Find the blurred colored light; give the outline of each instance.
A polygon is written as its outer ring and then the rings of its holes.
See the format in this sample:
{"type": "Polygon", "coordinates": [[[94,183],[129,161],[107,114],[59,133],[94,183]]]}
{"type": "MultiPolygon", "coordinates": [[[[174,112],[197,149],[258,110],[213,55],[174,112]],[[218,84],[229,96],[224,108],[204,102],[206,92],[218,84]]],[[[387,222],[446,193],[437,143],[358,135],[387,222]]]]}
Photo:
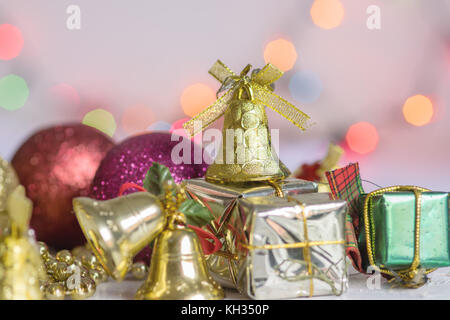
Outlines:
{"type": "MultiPolygon", "coordinates": [[[[171,127],[170,130],[171,133],[184,137],[189,139],[189,138],[186,132],[183,127],[183,124],[189,120],[191,119],[189,118],[183,118],[174,122],[171,127]]],[[[190,139],[194,141],[195,143],[200,144],[202,143],[202,134],[197,134],[197,135],[190,139]]]]}
{"type": "Polygon", "coordinates": [[[16,110],[24,106],[28,98],[29,94],[29,90],[27,84],[25,80],[19,76],[11,74],[0,79],[0,107],[9,110],[16,110]]]}
{"type": "Polygon", "coordinates": [[[291,94],[294,98],[296,100],[303,103],[310,103],[316,101],[320,96],[323,88],[321,80],[317,74],[309,71],[301,71],[295,73],[291,78],[289,84],[289,89],[291,94]]]}
{"type": "Polygon", "coordinates": [[[196,83],[184,89],[184,90],[180,98],[180,102],[183,110],[185,114],[191,117],[196,115],[210,105],[216,100],[216,95],[213,89],[204,84],[200,83],[196,83]]]}
{"type": "Polygon", "coordinates": [[[112,137],[116,130],[117,126],[113,115],[109,112],[103,109],[96,109],[87,113],[84,117],[82,121],[83,124],[97,129],[112,137]]]}
{"type": "Polygon", "coordinates": [[[450,71],[450,43],[449,43],[446,49],[446,60],[449,73],[450,71]]]}
{"type": "MultiPolygon", "coordinates": [[[[170,131],[172,132],[176,130],[182,129],[184,132],[183,125],[183,124],[189,120],[191,119],[189,118],[182,118],[172,123],[171,128],[170,126],[170,131]]],[[[187,135],[182,135],[185,136],[187,135]]]]}
{"type": "Polygon", "coordinates": [[[311,17],[314,23],[319,27],[325,29],[330,29],[338,27],[341,23],[344,16],[344,8],[342,4],[339,0],[315,0],[312,6],[310,11],[311,17]]]}
{"type": "Polygon", "coordinates": [[[20,30],[16,27],[12,25],[8,24],[2,24],[0,27],[0,60],[9,60],[18,56],[23,48],[24,41],[20,30]]]}
{"type": "Polygon", "coordinates": [[[403,107],[403,114],[406,121],[411,124],[415,126],[421,126],[425,125],[430,122],[434,112],[432,103],[430,99],[422,95],[416,95],[407,99],[403,107]]]}
{"type": "Polygon", "coordinates": [[[129,107],[123,112],[121,120],[122,127],[127,134],[134,134],[146,131],[149,126],[155,121],[155,117],[152,109],[142,104],[139,104],[134,106],[129,107]]]}
{"type": "Polygon", "coordinates": [[[164,121],[158,121],[150,125],[147,129],[147,130],[152,131],[170,131],[171,127],[171,124],[164,121]]]}
{"type": "Polygon", "coordinates": [[[291,69],[294,65],[297,59],[297,53],[295,47],[292,42],[284,39],[278,39],[268,43],[265,48],[264,53],[264,58],[266,63],[271,63],[283,71],[287,71],[291,69]]]}
{"type": "Polygon", "coordinates": [[[362,154],[366,154],[372,152],[376,147],[378,143],[379,138],[377,130],[375,126],[367,122],[359,122],[352,125],[348,130],[346,136],[346,141],[350,149],[355,152],[362,154]]]}
{"type": "Polygon", "coordinates": [[[66,104],[79,105],[80,103],[80,97],[76,89],[73,87],[65,83],[60,83],[60,84],[53,86],[49,89],[49,91],[53,99],[59,104],[65,105],[66,104]]]}

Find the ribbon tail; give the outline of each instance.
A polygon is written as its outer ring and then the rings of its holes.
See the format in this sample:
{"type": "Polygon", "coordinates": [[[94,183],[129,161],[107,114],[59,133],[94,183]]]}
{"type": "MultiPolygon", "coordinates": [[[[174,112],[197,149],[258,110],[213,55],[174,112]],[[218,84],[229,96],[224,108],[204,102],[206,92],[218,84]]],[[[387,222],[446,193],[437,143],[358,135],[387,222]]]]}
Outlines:
{"type": "Polygon", "coordinates": [[[254,76],[252,78],[253,81],[264,87],[264,86],[268,86],[279,79],[283,74],[283,72],[272,64],[268,63],[263,69],[254,76]]]}
{"type": "Polygon", "coordinates": [[[302,130],[305,130],[311,126],[312,124],[309,116],[301,111],[293,105],[281,97],[258,85],[255,85],[254,94],[255,99],[259,102],[270,108],[285,118],[296,126],[302,130]]]}
{"type": "Polygon", "coordinates": [[[221,61],[217,60],[214,65],[210,68],[208,72],[215,78],[220,82],[222,83],[229,77],[236,76],[236,74],[227,66],[221,61]]]}
{"type": "Polygon", "coordinates": [[[205,129],[215,121],[221,116],[223,115],[227,107],[233,96],[233,90],[229,90],[211,105],[205,109],[193,118],[183,124],[183,127],[190,138],[194,136],[205,129]]]}

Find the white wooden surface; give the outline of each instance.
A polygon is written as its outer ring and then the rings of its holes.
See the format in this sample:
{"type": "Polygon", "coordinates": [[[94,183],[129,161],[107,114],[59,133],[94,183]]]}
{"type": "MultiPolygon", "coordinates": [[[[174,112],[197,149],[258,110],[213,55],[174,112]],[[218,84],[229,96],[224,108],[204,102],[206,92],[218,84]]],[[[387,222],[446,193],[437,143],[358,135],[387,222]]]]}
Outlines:
{"type": "MultiPolygon", "coordinates": [[[[450,268],[441,268],[430,274],[429,276],[431,280],[424,286],[418,289],[391,288],[391,284],[387,283],[386,279],[381,279],[380,289],[369,289],[367,282],[368,276],[355,273],[351,273],[349,283],[349,288],[346,293],[338,297],[333,296],[314,297],[310,299],[329,299],[344,300],[361,299],[365,300],[392,299],[427,299],[450,300],[450,268]]],[[[131,279],[127,279],[119,283],[111,280],[99,286],[95,295],[89,299],[112,299],[116,300],[127,299],[133,299],[135,293],[143,282],[131,279]]],[[[236,291],[226,289],[226,299],[249,299],[241,295],[236,291]]]]}

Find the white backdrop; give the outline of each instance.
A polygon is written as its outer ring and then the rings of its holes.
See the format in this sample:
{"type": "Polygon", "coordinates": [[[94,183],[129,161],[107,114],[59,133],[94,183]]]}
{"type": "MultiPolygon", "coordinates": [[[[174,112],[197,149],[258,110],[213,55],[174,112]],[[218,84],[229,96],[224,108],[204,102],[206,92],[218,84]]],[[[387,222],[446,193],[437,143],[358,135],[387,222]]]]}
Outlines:
{"type": "Polygon", "coordinates": [[[30,89],[30,96],[25,106],[17,111],[0,110],[0,155],[9,159],[23,140],[38,128],[65,122],[80,122],[87,111],[100,107],[112,112],[118,124],[114,140],[119,141],[126,137],[119,120],[126,107],[141,103],[154,109],[157,119],[171,123],[184,117],[179,101],[183,88],[199,81],[217,89],[217,82],[206,72],[218,57],[238,72],[248,63],[258,66],[264,65],[263,50],[268,42],[280,37],[290,40],[295,46],[298,56],[295,66],[277,82],[277,92],[309,114],[317,124],[307,132],[303,133],[273,112],[268,111],[271,128],[281,128],[280,157],[292,171],[305,161],[314,161],[323,157],[329,141],[341,142],[350,124],[360,121],[369,121],[377,127],[380,139],[377,149],[372,153],[364,156],[349,153],[341,162],[359,160],[363,178],[384,186],[396,184],[416,184],[436,190],[450,190],[449,108],[450,104],[450,1],[400,0],[342,0],[345,10],[343,22],[338,28],[327,30],[316,27],[310,17],[311,0],[262,1],[258,0],[236,1],[191,0],[187,1],[53,0],[0,0],[0,24],[9,23],[21,28],[25,45],[20,55],[15,59],[0,62],[0,78],[12,72],[26,79],[30,89]],[[322,94],[315,102],[301,104],[295,101],[287,89],[290,77],[298,70],[310,70],[319,75],[323,86],[322,94]],[[407,98],[417,93],[432,97],[436,114],[431,123],[423,127],[414,127],[406,123],[402,116],[402,105],[407,98]],[[59,83],[67,83],[76,88],[81,98],[80,107],[63,103],[49,94],[49,88],[59,83]],[[81,30],[66,29],[66,8],[73,3],[81,8],[81,30]],[[366,8],[373,3],[381,8],[381,30],[368,30],[366,8]]]}

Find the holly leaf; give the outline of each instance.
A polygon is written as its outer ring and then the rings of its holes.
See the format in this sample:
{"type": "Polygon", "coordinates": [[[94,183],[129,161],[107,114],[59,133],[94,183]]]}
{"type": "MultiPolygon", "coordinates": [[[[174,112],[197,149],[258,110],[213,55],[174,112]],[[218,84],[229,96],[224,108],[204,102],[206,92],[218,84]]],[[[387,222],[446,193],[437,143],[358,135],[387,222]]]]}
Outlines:
{"type": "Polygon", "coordinates": [[[183,202],[178,209],[181,212],[185,215],[187,224],[193,225],[198,227],[202,227],[207,224],[214,219],[209,210],[205,207],[196,201],[192,199],[188,199],[183,202]]]}
{"type": "Polygon", "coordinates": [[[163,185],[168,184],[175,185],[175,182],[168,168],[163,165],[153,161],[152,165],[147,172],[143,182],[143,187],[149,192],[157,196],[161,196],[164,192],[163,185]]]}

